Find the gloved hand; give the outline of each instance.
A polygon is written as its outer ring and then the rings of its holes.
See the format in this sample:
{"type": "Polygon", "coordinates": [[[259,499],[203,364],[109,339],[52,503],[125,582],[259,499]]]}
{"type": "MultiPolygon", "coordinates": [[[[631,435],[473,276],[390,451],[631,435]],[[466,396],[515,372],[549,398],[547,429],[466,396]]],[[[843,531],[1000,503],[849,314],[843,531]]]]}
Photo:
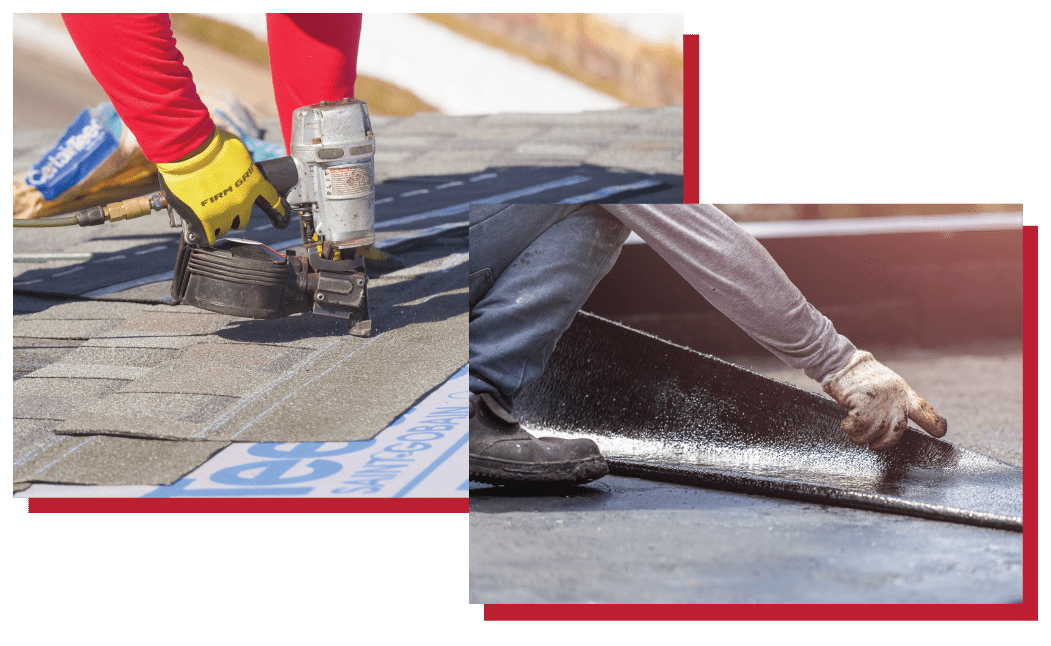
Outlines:
{"type": "Polygon", "coordinates": [[[823,389],[841,405],[850,409],[848,416],[841,424],[841,428],[856,444],[869,444],[871,449],[880,450],[894,446],[902,436],[910,418],[932,436],[940,438],[946,434],[947,422],[896,373],[880,363],[869,352],[856,350],[846,365],[822,380],[823,389]]]}
{"type": "Polygon", "coordinates": [[[233,134],[217,129],[201,151],[181,161],[157,164],[160,175],[161,188],[166,192],[169,203],[189,225],[190,230],[201,244],[213,245],[217,237],[224,235],[231,229],[241,230],[247,226],[253,204],[257,205],[275,222],[285,215],[286,209],[275,189],[256,167],[242,142],[233,134]]]}

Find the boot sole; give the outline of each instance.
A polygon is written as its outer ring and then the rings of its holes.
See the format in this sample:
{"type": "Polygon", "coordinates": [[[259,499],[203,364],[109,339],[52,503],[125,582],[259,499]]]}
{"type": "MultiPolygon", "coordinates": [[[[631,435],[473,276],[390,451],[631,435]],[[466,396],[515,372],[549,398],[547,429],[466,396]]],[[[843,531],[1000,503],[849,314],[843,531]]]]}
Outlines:
{"type": "Polygon", "coordinates": [[[609,474],[609,468],[604,458],[597,456],[576,461],[551,464],[527,464],[507,462],[476,456],[469,456],[469,479],[474,482],[498,485],[509,485],[525,483],[562,484],[574,485],[588,483],[609,474]]]}

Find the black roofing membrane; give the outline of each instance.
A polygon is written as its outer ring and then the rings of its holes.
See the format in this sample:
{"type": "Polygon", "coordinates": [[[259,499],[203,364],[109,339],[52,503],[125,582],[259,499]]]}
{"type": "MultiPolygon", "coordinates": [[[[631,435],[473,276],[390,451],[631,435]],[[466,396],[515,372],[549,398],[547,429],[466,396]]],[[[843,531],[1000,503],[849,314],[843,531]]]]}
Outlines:
{"type": "Polygon", "coordinates": [[[1022,531],[1022,469],[909,428],[897,446],[881,453],[852,443],[839,427],[847,411],[830,399],[763,376],[582,311],[560,341],[544,373],[516,401],[514,413],[531,432],[592,437],[601,447],[613,474],[835,505],[1018,531],[1022,531]]]}

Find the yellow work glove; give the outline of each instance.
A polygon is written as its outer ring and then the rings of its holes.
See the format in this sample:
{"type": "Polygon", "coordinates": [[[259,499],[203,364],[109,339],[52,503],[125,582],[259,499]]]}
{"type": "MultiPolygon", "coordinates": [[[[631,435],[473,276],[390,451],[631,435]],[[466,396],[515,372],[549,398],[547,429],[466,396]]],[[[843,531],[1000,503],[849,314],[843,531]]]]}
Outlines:
{"type": "Polygon", "coordinates": [[[275,189],[254,164],[248,151],[235,135],[217,129],[202,151],[182,161],[157,164],[160,175],[161,188],[165,191],[168,202],[187,224],[199,244],[213,245],[217,237],[223,236],[231,229],[241,230],[247,227],[253,204],[257,205],[275,222],[285,215],[286,209],[275,189]]]}

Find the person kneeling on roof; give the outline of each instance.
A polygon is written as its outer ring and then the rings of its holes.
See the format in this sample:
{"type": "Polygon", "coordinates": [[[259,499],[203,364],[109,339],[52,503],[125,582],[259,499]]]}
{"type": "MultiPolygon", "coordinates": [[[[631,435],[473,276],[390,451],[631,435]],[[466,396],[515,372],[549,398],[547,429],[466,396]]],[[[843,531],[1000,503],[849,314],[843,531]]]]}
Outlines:
{"type": "Polygon", "coordinates": [[[515,397],[541,374],[558,341],[601,278],[609,271],[630,231],[634,231],[702,295],[746,333],[790,366],[801,369],[850,412],[840,426],[853,442],[881,451],[897,444],[911,419],[933,437],[944,437],[948,423],[898,375],[844,337],[803,296],[759,242],[713,205],[591,205],[474,205],[470,213],[470,372],[469,479],[499,485],[520,482],[581,484],[604,476],[609,470],[594,441],[586,439],[535,438],[520,427],[511,413],[515,397]]]}

